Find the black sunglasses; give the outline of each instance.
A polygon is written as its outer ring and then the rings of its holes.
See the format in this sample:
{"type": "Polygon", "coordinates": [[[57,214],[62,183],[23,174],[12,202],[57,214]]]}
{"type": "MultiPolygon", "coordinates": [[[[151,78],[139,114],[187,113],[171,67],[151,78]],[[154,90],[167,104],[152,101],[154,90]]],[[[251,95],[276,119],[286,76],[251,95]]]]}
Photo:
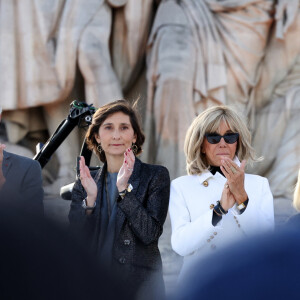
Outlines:
{"type": "Polygon", "coordinates": [[[232,144],[236,142],[237,141],[239,137],[239,133],[226,133],[226,134],[222,136],[216,133],[206,133],[205,136],[210,144],[216,144],[220,142],[221,138],[224,138],[224,141],[228,144],[232,144]]]}

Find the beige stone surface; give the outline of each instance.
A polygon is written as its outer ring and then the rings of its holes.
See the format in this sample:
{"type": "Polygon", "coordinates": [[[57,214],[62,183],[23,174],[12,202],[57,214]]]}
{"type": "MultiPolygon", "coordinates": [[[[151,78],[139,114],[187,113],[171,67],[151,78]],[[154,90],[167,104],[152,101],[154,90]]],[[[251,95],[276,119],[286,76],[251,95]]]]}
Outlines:
{"type": "MultiPolygon", "coordinates": [[[[136,0],[117,1],[113,0],[92,0],[87,2],[83,0],[17,1],[1,0],[0,23],[0,66],[2,71],[0,75],[0,88],[4,91],[0,103],[4,110],[3,117],[6,124],[8,139],[12,142],[16,143],[28,138],[28,134],[48,129],[51,135],[63,119],[67,117],[70,102],[75,99],[84,100],[98,107],[112,100],[123,98],[123,92],[128,93],[140,74],[145,55],[146,44],[152,18],[153,0],[140,1],[136,0]],[[76,71],[83,79],[80,86],[76,86],[76,71]]],[[[67,181],[71,178],[75,160],[79,150],[79,142],[77,133],[72,133],[57,151],[59,162],[61,167],[56,177],[62,178],[61,182],[67,181]]]]}
{"type": "Polygon", "coordinates": [[[156,15],[149,42],[149,50],[147,60],[148,100],[147,113],[147,130],[152,139],[148,144],[148,156],[151,161],[165,164],[170,170],[173,178],[184,174],[184,157],[183,148],[185,132],[194,117],[208,106],[222,103],[232,105],[247,118],[254,137],[254,145],[259,155],[264,155],[265,161],[259,166],[249,167],[249,171],[268,177],[275,199],[275,213],[279,220],[293,213],[291,206],[291,190],[295,182],[298,168],[300,164],[300,154],[298,145],[300,141],[300,123],[296,121],[299,111],[298,90],[300,77],[298,61],[300,52],[299,37],[300,30],[299,21],[300,13],[298,0],[288,1],[279,1],[277,5],[272,1],[231,1],[196,0],[186,1],[165,0],[161,4],[156,15]]]}

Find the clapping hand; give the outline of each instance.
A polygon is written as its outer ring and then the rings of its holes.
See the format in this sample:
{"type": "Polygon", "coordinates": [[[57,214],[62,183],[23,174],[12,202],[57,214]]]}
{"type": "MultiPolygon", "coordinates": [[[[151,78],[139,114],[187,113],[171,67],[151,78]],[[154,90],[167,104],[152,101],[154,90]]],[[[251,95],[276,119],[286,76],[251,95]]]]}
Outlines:
{"type": "Polygon", "coordinates": [[[90,171],[88,167],[86,166],[84,157],[82,156],[81,155],[79,163],[80,169],[80,177],[81,183],[85,190],[87,194],[87,205],[89,206],[93,206],[96,200],[97,194],[97,187],[96,183],[92,177],[90,173],[90,171]]]}
{"type": "Polygon", "coordinates": [[[232,207],[233,207],[236,201],[232,193],[229,188],[228,182],[226,182],[226,184],[224,186],[221,198],[220,203],[223,209],[227,211],[232,207]]]}
{"type": "Polygon", "coordinates": [[[222,164],[220,168],[227,179],[227,181],[228,187],[230,191],[235,199],[238,205],[239,204],[247,200],[248,197],[244,187],[245,169],[246,162],[244,159],[242,162],[240,166],[240,167],[230,159],[228,158],[224,158],[221,162],[222,164]]]}
{"type": "Polygon", "coordinates": [[[128,181],[133,172],[135,160],[135,157],[133,153],[131,148],[128,148],[124,154],[124,158],[123,163],[119,171],[117,178],[117,187],[119,192],[120,192],[126,189],[128,184],[128,181]]]}

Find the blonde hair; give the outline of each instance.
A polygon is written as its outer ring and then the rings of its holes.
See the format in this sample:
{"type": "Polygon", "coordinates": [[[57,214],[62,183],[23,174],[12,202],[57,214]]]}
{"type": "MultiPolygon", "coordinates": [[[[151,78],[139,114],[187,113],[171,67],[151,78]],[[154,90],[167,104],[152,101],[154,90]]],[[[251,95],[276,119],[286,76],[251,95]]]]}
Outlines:
{"type": "Polygon", "coordinates": [[[300,211],[300,170],[299,168],[298,178],[294,193],[293,201],[293,205],[297,211],[300,211]]]}
{"type": "Polygon", "coordinates": [[[236,154],[241,162],[243,159],[255,161],[262,160],[256,158],[254,150],[251,145],[251,134],[242,118],[231,108],[227,106],[214,106],[207,109],[197,116],[192,123],[187,131],[186,138],[185,136],[184,150],[186,157],[186,170],[189,175],[200,174],[206,170],[209,166],[208,162],[205,155],[201,150],[206,133],[212,133],[217,132],[222,121],[227,123],[230,129],[234,132],[239,133],[239,138],[238,140],[236,154]]]}

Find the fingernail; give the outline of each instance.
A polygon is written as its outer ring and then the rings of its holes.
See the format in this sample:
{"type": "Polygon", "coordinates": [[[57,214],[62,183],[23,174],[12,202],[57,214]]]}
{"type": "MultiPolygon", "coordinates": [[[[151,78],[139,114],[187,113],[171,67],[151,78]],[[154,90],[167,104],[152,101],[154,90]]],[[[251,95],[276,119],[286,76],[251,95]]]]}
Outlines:
{"type": "Polygon", "coordinates": [[[126,163],[127,163],[126,159],[125,162],[126,163]]]}
{"type": "Polygon", "coordinates": [[[127,152],[125,152],[125,155],[127,155],[127,152]]]}
{"type": "Polygon", "coordinates": [[[132,150],[129,148],[128,151],[129,152],[132,150]]]}

